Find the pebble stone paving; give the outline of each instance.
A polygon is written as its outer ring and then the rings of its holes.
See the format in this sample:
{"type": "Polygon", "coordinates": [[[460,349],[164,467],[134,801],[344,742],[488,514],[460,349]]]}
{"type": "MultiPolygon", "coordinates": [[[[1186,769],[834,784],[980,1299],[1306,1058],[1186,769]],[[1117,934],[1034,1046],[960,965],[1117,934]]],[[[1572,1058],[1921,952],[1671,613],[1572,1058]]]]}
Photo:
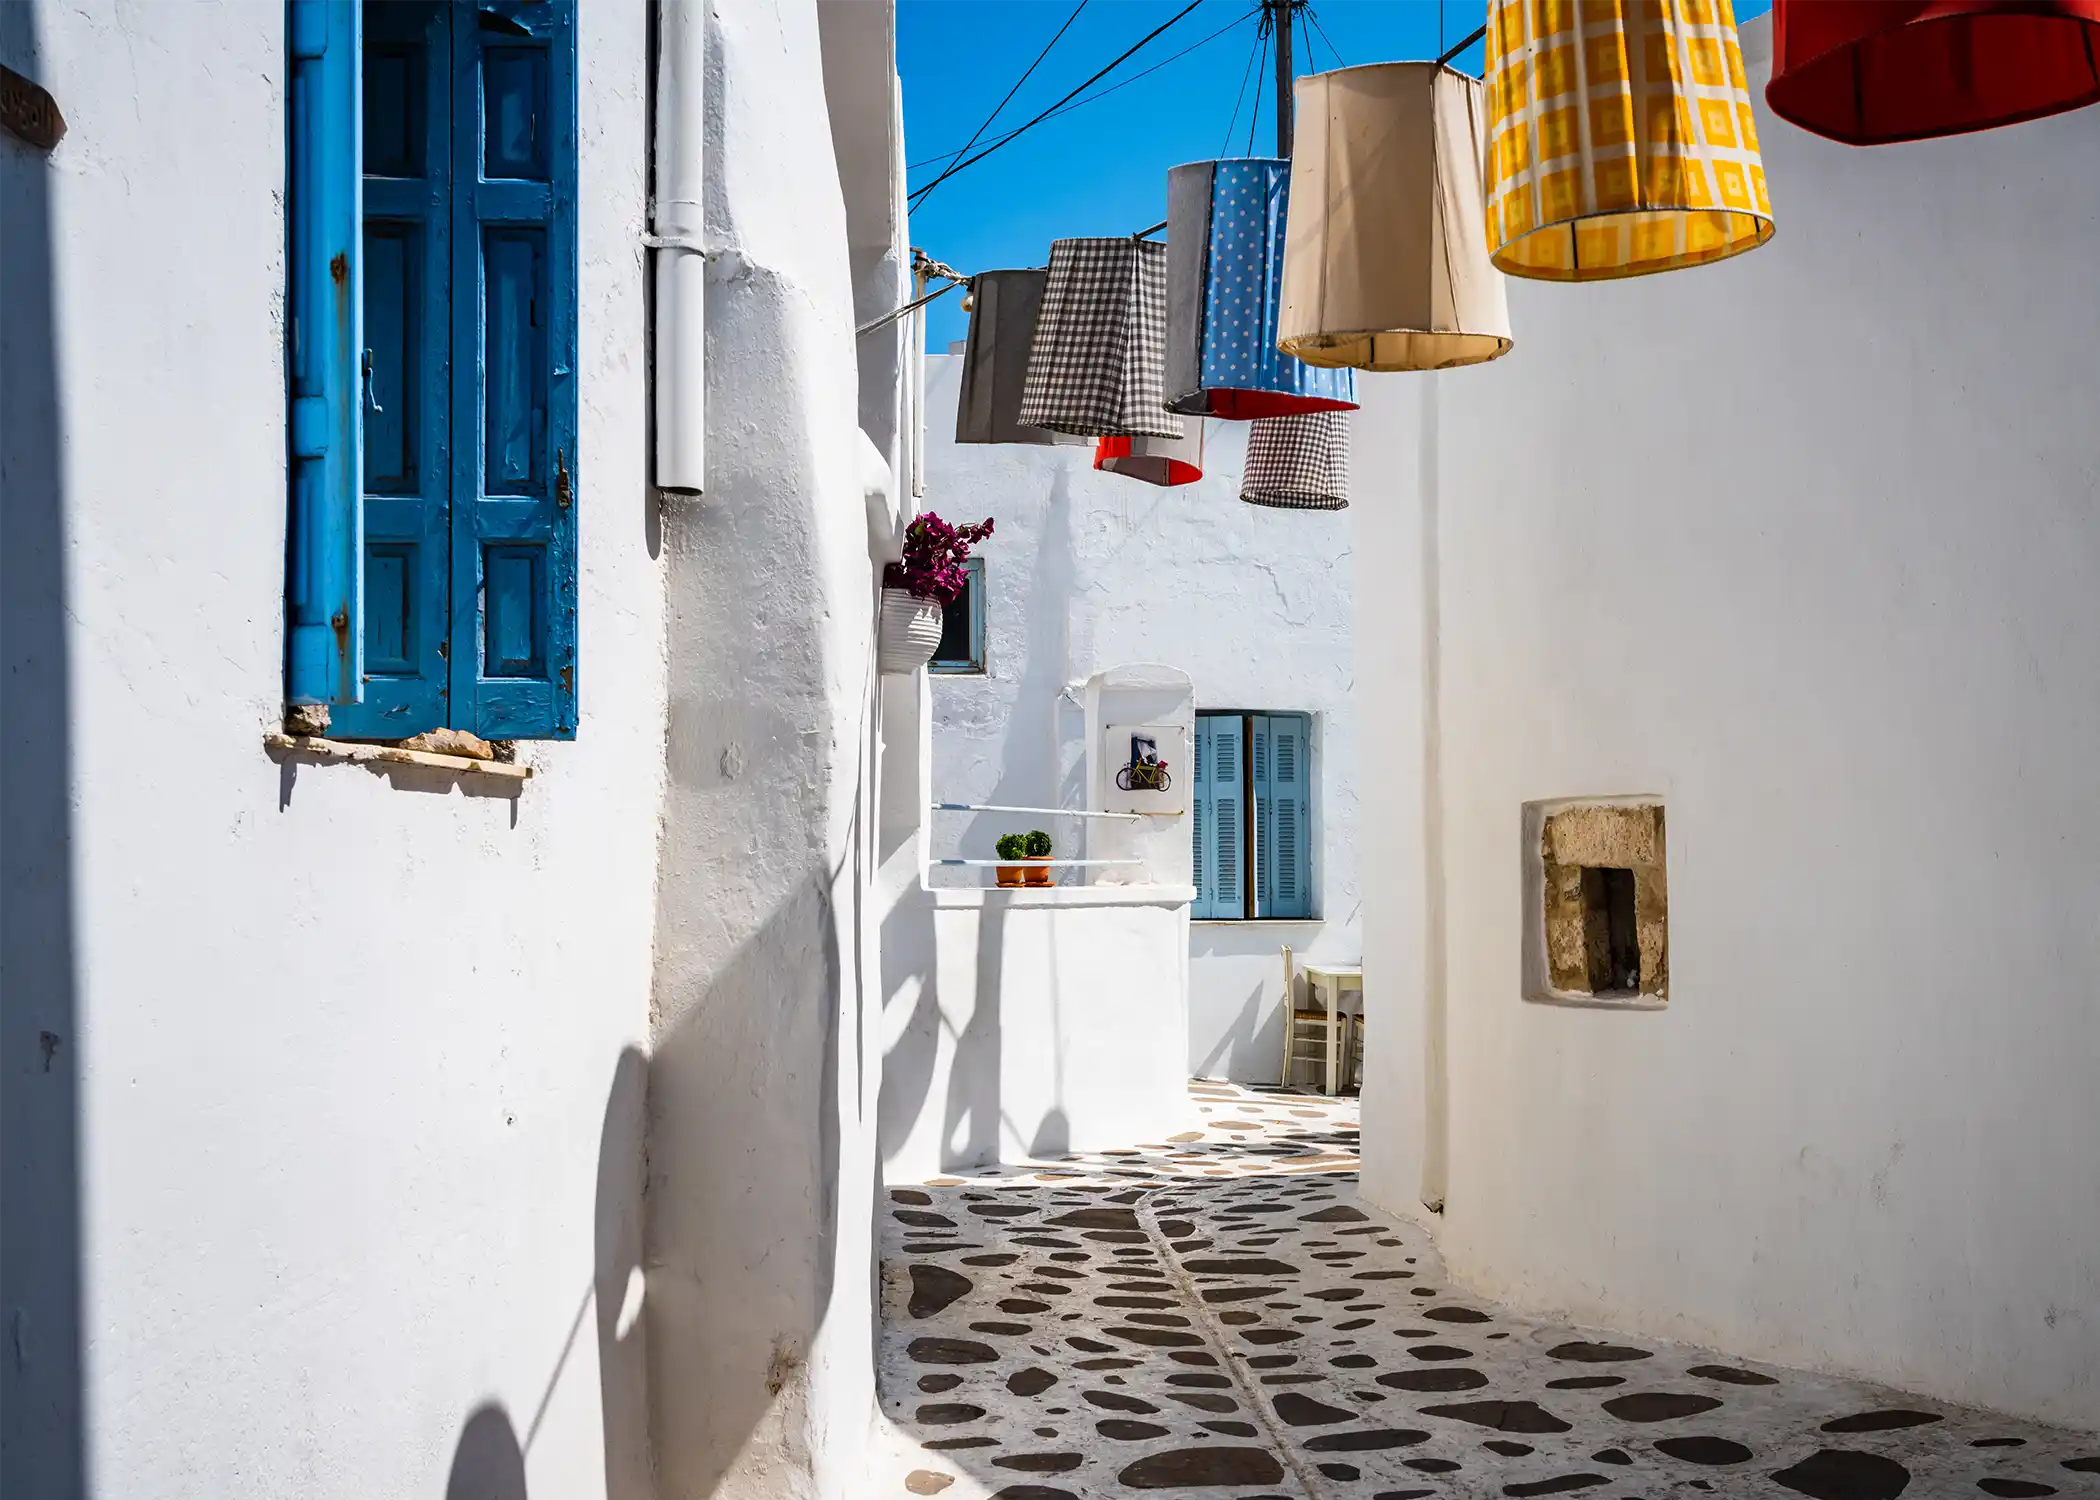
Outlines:
{"type": "Polygon", "coordinates": [[[1428,1500],[1432,1497],[1808,1496],[1815,1500],[1892,1500],[1896,1497],[2100,1496],[2100,1435],[2046,1428],[1877,1388],[1644,1338],[1546,1324],[1513,1315],[1448,1283],[1428,1234],[1358,1202],[1355,1101],[1199,1082],[1191,1087],[1201,1127],[1158,1145],[889,1187],[883,1242],[880,1429],[867,1495],[1022,1500],[1192,1496],[1210,1500],[1428,1500]]]}

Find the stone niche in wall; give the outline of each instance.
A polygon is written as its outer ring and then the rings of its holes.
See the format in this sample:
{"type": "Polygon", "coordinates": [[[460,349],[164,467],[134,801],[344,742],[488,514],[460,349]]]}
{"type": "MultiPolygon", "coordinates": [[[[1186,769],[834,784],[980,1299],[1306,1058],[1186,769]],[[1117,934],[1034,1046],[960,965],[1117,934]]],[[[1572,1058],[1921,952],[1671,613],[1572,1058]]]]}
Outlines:
{"type": "Polygon", "coordinates": [[[1524,993],[1527,1001],[1655,1009],[1667,1003],[1669,978],[1667,865],[1664,807],[1652,796],[1529,802],[1524,807],[1525,940],[1524,993]]]}

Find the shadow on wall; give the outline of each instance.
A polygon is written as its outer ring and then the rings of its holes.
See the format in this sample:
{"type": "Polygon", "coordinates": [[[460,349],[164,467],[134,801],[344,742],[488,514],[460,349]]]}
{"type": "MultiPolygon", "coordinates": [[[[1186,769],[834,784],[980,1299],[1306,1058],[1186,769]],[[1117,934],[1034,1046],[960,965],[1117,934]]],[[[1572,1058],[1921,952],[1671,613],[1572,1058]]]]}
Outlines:
{"type": "Polygon", "coordinates": [[[478,1408],[470,1417],[458,1440],[445,1491],[445,1500],[528,1500],[523,1453],[509,1416],[499,1404],[490,1403],[478,1408]]]}
{"type": "MultiPolygon", "coordinates": [[[[841,1076],[859,1047],[842,1047],[841,1025],[860,1025],[854,983],[844,982],[853,934],[840,928],[832,872],[812,871],[693,995],[669,1007],[680,1015],[644,1069],[638,1056],[625,1061],[607,1123],[608,1165],[601,1165],[600,1340],[606,1369],[608,1466],[638,1445],[645,1430],[667,1493],[708,1495],[736,1469],[751,1475],[812,1459],[811,1361],[832,1297],[841,1244],[841,1097],[857,1098],[858,1080],[841,1076]],[[618,1335],[624,1287],[646,1247],[646,1355],[618,1335]],[[623,1161],[646,1162],[646,1180],[627,1178],[623,1161]],[[639,1418],[644,1383],[653,1421],[639,1418]],[[646,1229],[632,1196],[646,1200],[646,1229]],[[636,1142],[646,1121],[646,1153],[636,1142]]],[[[872,1387],[874,1322],[870,1315],[862,1374],[872,1387]]],[[[637,1470],[614,1500],[644,1495],[637,1470]]],[[[858,1235],[874,1234],[872,1201],[858,1235]]]]}
{"type": "Polygon", "coordinates": [[[1261,1081],[1272,1081],[1281,1068],[1281,1010],[1274,1012],[1275,1024],[1266,1024],[1263,1015],[1264,986],[1256,982],[1238,1009],[1231,1024],[1221,1033],[1213,1046],[1201,1056],[1192,1059],[1191,1074],[1193,1078],[1239,1078],[1257,1065],[1250,1060],[1266,1053],[1274,1053],[1276,1064],[1261,1081]]]}
{"type": "Polygon", "coordinates": [[[593,1281],[607,1500],[653,1500],[644,1305],[645,1291],[647,1058],[632,1046],[620,1055],[608,1097],[601,1133],[594,1218],[594,1277],[593,1281]]]}
{"type": "MultiPolygon", "coordinates": [[[[60,397],[55,340],[50,158],[9,134],[0,133],[0,440],[0,643],[6,666],[0,681],[0,986],[0,1312],[0,1494],[67,1500],[84,1493],[78,1090],[81,1071],[77,1017],[70,809],[71,759],[60,397]]],[[[0,4],[0,60],[32,79],[40,73],[36,5],[0,4]]]]}

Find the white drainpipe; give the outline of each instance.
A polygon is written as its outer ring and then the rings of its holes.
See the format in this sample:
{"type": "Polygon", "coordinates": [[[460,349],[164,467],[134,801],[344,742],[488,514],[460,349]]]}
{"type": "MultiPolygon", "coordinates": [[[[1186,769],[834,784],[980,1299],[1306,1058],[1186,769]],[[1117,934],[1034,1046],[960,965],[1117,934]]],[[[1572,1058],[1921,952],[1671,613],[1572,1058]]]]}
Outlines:
{"type": "Polygon", "coordinates": [[[704,490],[705,424],[705,281],[703,160],[706,0],[660,0],[652,230],[646,242],[654,251],[655,484],[662,489],[698,493],[704,490]]]}

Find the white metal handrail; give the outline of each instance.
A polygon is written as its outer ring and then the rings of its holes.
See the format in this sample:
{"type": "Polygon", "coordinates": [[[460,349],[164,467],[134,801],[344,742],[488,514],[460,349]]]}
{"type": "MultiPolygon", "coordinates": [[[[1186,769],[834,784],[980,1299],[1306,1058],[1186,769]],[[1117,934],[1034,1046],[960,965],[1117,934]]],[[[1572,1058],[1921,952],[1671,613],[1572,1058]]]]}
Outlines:
{"type": "Polygon", "coordinates": [[[1136,813],[1097,811],[1062,808],[936,802],[930,805],[934,811],[1002,812],[1142,821],[1144,816],[1136,813]]]}
{"type": "Polygon", "coordinates": [[[1036,868],[1051,867],[1127,866],[1144,864],[1144,860],[1135,858],[1089,859],[1026,858],[1022,859],[936,858],[928,862],[935,865],[950,866],[994,867],[1022,866],[1036,868]]]}

